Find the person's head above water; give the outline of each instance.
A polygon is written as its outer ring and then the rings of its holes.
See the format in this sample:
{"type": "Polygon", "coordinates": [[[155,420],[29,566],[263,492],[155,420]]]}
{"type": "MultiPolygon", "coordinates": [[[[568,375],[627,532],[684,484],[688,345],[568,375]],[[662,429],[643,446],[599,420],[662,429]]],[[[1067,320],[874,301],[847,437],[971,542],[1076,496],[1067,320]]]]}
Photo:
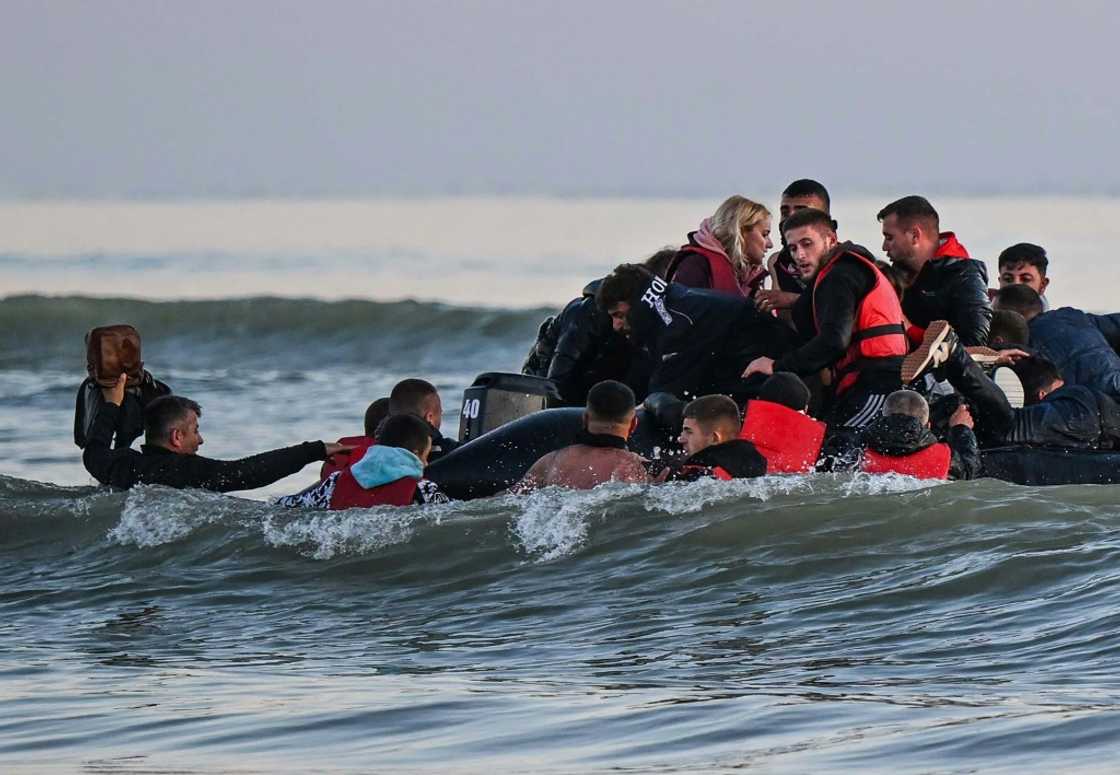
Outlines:
{"type": "Polygon", "coordinates": [[[388,411],[389,415],[410,414],[421,418],[434,428],[438,429],[442,421],[442,403],[437,390],[431,383],[421,379],[410,378],[400,381],[392,390],[389,397],[388,411]]]}
{"type": "Polygon", "coordinates": [[[630,333],[629,315],[633,301],[637,297],[645,290],[656,277],[647,267],[637,264],[620,264],[601,283],[596,295],[596,302],[599,308],[604,311],[611,317],[614,330],[627,335],[630,333]]]}
{"type": "Polygon", "coordinates": [[[997,293],[993,302],[994,309],[1001,310],[1010,310],[1019,313],[1028,322],[1043,312],[1044,308],[1041,297],[1033,288],[1024,284],[1014,284],[1002,287],[997,293]]]}
{"type": "Polygon", "coordinates": [[[790,215],[783,225],[784,230],[783,234],[789,251],[802,278],[807,281],[813,279],[820,270],[838,241],[833,221],[827,212],[814,209],[802,209],[790,215]]]}
{"type": "Polygon", "coordinates": [[[179,454],[196,454],[198,449],[204,442],[199,430],[199,419],[202,413],[200,405],[194,401],[184,397],[175,395],[166,395],[151,401],[144,409],[145,443],[149,446],[160,447],[179,454]]]}
{"type": "Polygon", "coordinates": [[[762,385],[759,390],[758,399],[782,405],[799,412],[805,412],[808,408],[811,396],[808,388],[799,376],[791,372],[777,372],[769,377],[762,385]]]}
{"type": "Polygon", "coordinates": [[[377,429],[381,423],[389,414],[389,407],[390,399],[386,397],[375,399],[367,408],[364,418],[364,432],[367,437],[375,437],[377,429]]]}
{"type": "Polygon", "coordinates": [[[626,384],[613,380],[606,380],[595,384],[588,392],[584,418],[586,428],[589,433],[613,435],[628,438],[636,425],[637,420],[635,409],[636,400],[633,392],[626,384]]]}
{"type": "Polygon", "coordinates": [[[751,266],[760,266],[764,263],[767,253],[773,246],[770,236],[771,228],[771,214],[765,206],[739,195],[733,195],[723,202],[707,221],[713,235],[723,247],[732,264],[737,270],[745,271],[751,266]]]}
{"type": "Polygon", "coordinates": [[[938,214],[928,200],[921,196],[911,195],[897,200],[885,206],[877,215],[882,227],[883,242],[882,248],[890,260],[912,276],[916,276],[928,260],[934,257],[940,245],[940,227],[938,214]]]}
{"type": "Polygon", "coordinates": [[[1024,346],[1029,345],[1029,326],[1022,314],[1010,309],[994,309],[989,336],[989,344],[994,347],[999,346],[1024,346]]]}
{"type": "Polygon", "coordinates": [[[1016,361],[1012,368],[1022,383],[1024,394],[1024,403],[1028,405],[1038,403],[1051,393],[1065,385],[1060,369],[1051,361],[1038,355],[1016,361]]]}
{"type": "Polygon", "coordinates": [[[413,452],[426,466],[432,447],[432,441],[430,432],[426,422],[417,416],[410,414],[398,414],[387,417],[381,425],[378,440],[380,446],[401,448],[413,452]]]}
{"type": "Polygon", "coordinates": [[[885,400],[882,411],[883,416],[902,415],[913,417],[919,421],[923,426],[929,426],[929,405],[925,398],[915,391],[903,389],[895,391],[888,395],[885,400]]]}
{"type": "Polygon", "coordinates": [[[726,395],[708,395],[693,400],[683,410],[683,427],[677,441],[684,447],[688,455],[693,455],[707,448],[737,438],[742,424],[738,408],[735,402],[726,395]]]}
{"type": "Polygon", "coordinates": [[[1040,295],[1044,295],[1050,281],[1047,276],[1048,258],[1044,248],[1031,243],[1018,243],[1003,250],[998,257],[999,283],[1001,288],[1011,285],[1020,284],[1030,287],[1040,295]]]}

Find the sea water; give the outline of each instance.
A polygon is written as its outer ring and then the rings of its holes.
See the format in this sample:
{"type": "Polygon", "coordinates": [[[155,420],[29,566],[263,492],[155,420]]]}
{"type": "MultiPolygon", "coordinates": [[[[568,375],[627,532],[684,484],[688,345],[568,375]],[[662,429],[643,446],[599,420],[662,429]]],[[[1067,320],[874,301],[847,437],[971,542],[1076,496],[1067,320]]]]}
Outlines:
{"type": "MultiPolygon", "coordinates": [[[[315,481],[315,466],[263,490],[236,497],[152,487],[116,494],[93,487],[71,438],[74,393],[84,374],[82,335],[91,326],[129,321],[141,329],[148,369],[203,405],[204,454],[229,458],[295,442],[359,433],[365,405],[405,376],[427,376],[444,393],[446,433],[455,434],[461,390],[482,370],[517,370],[541,319],[611,267],[676,242],[717,204],[704,201],[414,200],[360,202],[8,203],[0,209],[0,614],[0,771],[9,772],[591,771],[1112,771],[1120,765],[1119,508],[1113,486],[1021,487],[990,480],[932,486],[904,478],[815,476],[644,487],[616,485],[576,494],[551,491],[426,507],[326,513],[277,510],[266,499],[315,481]]],[[[937,200],[945,222],[994,274],[997,251],[1016,241],[1037,241],[1051,251],[1052,302],[1111,311],[1111,254],[1120,207],[1112,200],[937,200]]],[[[836,203],[843,235],[877,248],[874,199],[836,203]]]]}

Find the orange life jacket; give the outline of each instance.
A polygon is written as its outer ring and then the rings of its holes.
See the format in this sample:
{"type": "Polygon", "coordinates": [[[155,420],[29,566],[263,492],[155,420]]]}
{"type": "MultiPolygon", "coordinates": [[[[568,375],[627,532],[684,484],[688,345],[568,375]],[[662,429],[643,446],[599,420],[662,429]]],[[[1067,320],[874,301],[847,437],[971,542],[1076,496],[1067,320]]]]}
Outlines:
{"type": "Polygon", "coordinates": [[[864,451],[861,466],[862,471],[873,474],[895,473],[907,475],[922,479],[948,479],[951,462],[951,448],[946,443],[937,443],[909,455],[896,456],[884,455],[869,449],[864,451]]]}
{"type": "Polygon", "coordinates": [[[806,473],[813,470],[819,456],[826,428],[826,424],[783,405],[771,401],[750,400],[745,407],[744,421],[739,437],[752,443],[767,462],[767,473],[806,473]]]}
{"type": "Polygon", "coordinates": [[[833,368],[835,376],[836,394],[840,395],[857,382],[861,368],[866,361],[907,355],[908,349],[906,333],[902,323],[903,315],[898,297],[893,288],[873,262],[853,251],[842,250],[818,273],[813,286],[813,313],[814,325],[819,332],[815,299],[815,291],[840,260],[847,258],[856,259],[873,272],[875,280],[874,286],[858,304],[849,348],[833,368]]]}

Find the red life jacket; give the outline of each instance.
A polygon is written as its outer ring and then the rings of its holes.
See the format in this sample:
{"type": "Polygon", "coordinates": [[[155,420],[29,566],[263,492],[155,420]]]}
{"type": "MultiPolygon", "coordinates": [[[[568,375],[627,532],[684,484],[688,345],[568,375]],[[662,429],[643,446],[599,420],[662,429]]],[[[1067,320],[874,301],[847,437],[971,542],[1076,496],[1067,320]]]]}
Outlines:
{"type": "Polygon", "coordinates": [[[410,477],[404,477],[395,481],[370,489],[362,488],[348,467],[339,474],[331,499],[330,510],[339,510],[354,508],[369,508],[381,505],[407,506],[413,504],[417,486],[418,479],[410,477]]]}
{"type": "Polygon", "coordinates": [[[739,437],[752,443],[767,462],[767,473],[807,473],[813,469],[819,456],[826,428],[826,424],[783,405],[771,401],[750,400],[745,407],[744,421],[739,437]]]}
{"type": "Polygon", "coordinates": [[[320,481],[325,480],[332,473],[346,469],[354,462],[361,459],[367,450],[377,442],[370,436],[357,436],[340,438],[337,443],[355,446],[354,450],[348,453],[339,453],[323,462],[320,473],[320,481]]]}
{"type": "Polygon", "coordinates": [[[864,451],[861,467],[862,471],[873,474],[895,473],[907,475],[922,479],[948,479],[951,462],[951,449],[946,443],[937,443],[909,455],[895,456],[884,455],[869,449],[864,451]]]}
{"type": "Polygon", "coordinates": [[[840,395],[857,382],[861,368],[867,360],[904,356],[908,353],[908,345],[900,302],[893,288],[873,262],[856,252],[844,250],[831,259],[814,280],[813,318],[815,326],[819,332],[815,300],[815,290],[841,259],[847,258],[856,259],[873,272],[875,280],[874,286],[858,304],[852,331],[851,343],[847,351],[834,366],[836,395],[840,395]]]}
{"type": "Polygon", "coordinates": [[[730,473],[720,466],[716,466],[711,469],[712,476],[719,480],[726,481],[730,481],[734,478],[730,473]]]}
{"type": "Polygon", "coordinates": [[[759,273],[745,284],[740,283],[739,278],[725,255],[717,251],[698,245],[689,243],[681,248],[671,267],[668,279],[672,281],[680,262],[690,253],[698,254],[707,260],[712,283],[709,289],[745,298],[751,297],[761,286],[768,274],[764,271],[759,273]]]}

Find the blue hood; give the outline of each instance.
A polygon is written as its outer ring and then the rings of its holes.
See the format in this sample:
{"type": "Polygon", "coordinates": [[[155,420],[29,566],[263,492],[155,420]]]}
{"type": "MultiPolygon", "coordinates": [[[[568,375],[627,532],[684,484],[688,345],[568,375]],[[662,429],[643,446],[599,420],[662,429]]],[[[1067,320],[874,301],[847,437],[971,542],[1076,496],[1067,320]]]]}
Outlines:
{"type": "Polygon", "coordinates": [[[368,449],[363,457],[350,467],[351,473],[360,486],[368,490],[407,477],[419,479],[423,476],[423,465],[418,457],[410,451],[403,448],[375,445],[368,449]]]}

